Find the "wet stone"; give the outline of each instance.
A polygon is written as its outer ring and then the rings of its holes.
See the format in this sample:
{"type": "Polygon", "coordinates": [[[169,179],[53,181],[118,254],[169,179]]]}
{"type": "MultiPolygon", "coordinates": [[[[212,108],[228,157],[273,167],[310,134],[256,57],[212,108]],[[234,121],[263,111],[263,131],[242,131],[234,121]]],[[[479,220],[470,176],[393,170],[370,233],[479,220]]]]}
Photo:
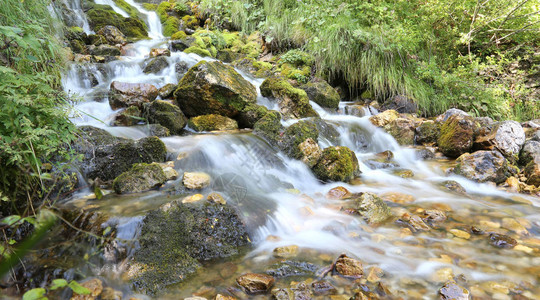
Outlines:
{"type": "Polygon", "coordinates": [[[293,276],[310,276],[315,274],[319,268],[319,267],[313,264],[308,262],[292,261],[285,261],[271,267],[266,273],[274,277],[279,278],[293,276]]]}
{"type": "Polygon", "coordinates": [[[185,187],[189,189],[201,189],[207,187],[210,183],[211,178],[208,174],[201,172],[185,172],[183,177],[183,181],[182,181],[185,187]]]}
{"type": "Polygon", "coordinates": [[[233,300],[237,299],[235,297],[219,294],[217,294],[214,298],[214,300],[233,300]]]}
{"type": "Polygon", "coordinates": [[[491,245],[496,246],[494,247],[509,249],[513,248],[517,245],[517,241],[509,236],[501,234],[493,233],[489,235],[491,245]]]}
{"type": "Polygon", "coordinates": [[[313,295],[311,291],[308,286],[304,283],[299,283],[296,288],[292,289],[294,297],[295,300],[309,300],[313,299],[313,295]]]}
{"type": "Polygon", "coordinates": [[[272,299],[277,300],[290,300],[291,298],[291,297],[286,289],[273,289],[272,292],[272,299]]]}
{"type": "Polygon", "coordinates": [[[443,222],[445,221],[447,217],[446,217],[445,213],[437,209],[429,209],[424,212],[424,221],[430,224],[433,224],[443,222]]]}
{"type": "Polygon", "coordinates": [[[284,258],[293,257],[297,255],[299,250],[299,247],[296,245],[292,245],[288,246],[278,247],[273,250],[273,254],[275,257],[279,257],[284,258]]]}
{"type": "Polygon", "coordinates": [[[345,255],[341,255],[337,260],[335,264],[335,272],[341,275],[346,277],[359,278],[364,274],[363,269],[361,262],[355,259],[348,257],[345,255]]]}
{"type": "Polygon", "coordinates": [[[338,187],[333,188],[327,193],[326,197],[329,199],[338,200],[342,200],[350,198],[351,194],[346,188],[342,186],[338,186],[338,187]]]}
{"type": "Polygon", "coordinates": [[[441,288],[438,293],[440,297],[441,300],[468,300],[469,298],[469,291],[466,289],[458,285],[454,282],[450,281],[446,283],[441,288]]]}
{"type": "Polygon", "coordinates": [[[330,283],[326,281],[322,280],[320,281],[314,281],[311,285],[311,287],[313,292],[316,296],[327,295],[332,295],[337,293],[337,289],[330,283]]]}
{"type": "Polygon", "coordinates": [[[399,224],[403,224],[407,226],[414,232],[422,231],[426,231],[430,230],[430,228],[419,216],[414,214],[410,215],[408,214],[404,214],[398,221],[399,224]]]}
{"type": "Polygon", "coordinates": [[[263,274],[247,273],[237,278],[236,280],[239,285],[243,287],[245,291],[249,294],[253,294],[264,293],[268,291],[272,287],[274,283],[274,278],[271,276],[263,274]]]}

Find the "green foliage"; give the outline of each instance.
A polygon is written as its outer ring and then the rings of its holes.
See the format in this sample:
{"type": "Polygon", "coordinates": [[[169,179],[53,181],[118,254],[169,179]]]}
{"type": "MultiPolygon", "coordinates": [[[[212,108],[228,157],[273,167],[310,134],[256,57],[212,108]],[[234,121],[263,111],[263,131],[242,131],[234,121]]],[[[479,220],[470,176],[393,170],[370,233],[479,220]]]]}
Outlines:
{"type": "Polygon", "coordinates": [[[75,127],[68,119],[68,110],[58,108],[68,104],[64,94],[58,90],[63,63],[61,49],[55,35],[55,24],[47,9],[47,1],[35,0],[20,1],[16,0],[6,0],[0,8],[0,71],[0,121],[0,182],[0,189],[3,195],[11,200],[11,206],[3,205],[2,212],[21,210],[14,202],[22,196],[38,196],[34,193],[42,189],[44,182],[51,178],[41,172],[42,164],[53,159],[60,161],[68,157],[67,145],[74,139],[75,127]]]}
{"type": "Polygon", "coordinates": [[[426,3],[420,0],[328,1],[256,0],[201,0],[201,6],[209,12],[218,26],[223,19],[246,32],[258,30],[264,33],[266,42],[274,49],[301,48],[315,57],[316,68],[321,74],[333,79],[345,79],[352,92],[369,89],[380,101],[393,95],[404,94],[416,101],[424,115],[437,114],[452,106],[462,107],[474,114],[491,116],[497,118],[505,117],[524,118],[523,111],[537,112],[538,101],[529,101],[531,91],[523,88],[522,83],[485,71],[496,68],[508,73],[509,61],[517,61],[522,57],[513,50],[518,44],[522,49],[534,47],[540,42],[540,16],[537,3],[531,0],[444,1],[436,0],[426,3]]]}
{"type": "Polygon", "coordinates": [[[281,56],[278,62],[280,64],[288,63],[297,67],[305,65],[310,66],[313,64],[313,57],[307,53],[303,51],[295,49],[289,51],[281,56]]]}
{"type": "MultiPolygon", "coordinates": [[[[75,293],[79,295],[90,295],[91,291],[87,288],[80,285],[77,281],[73,280],[68,283],[65,279],[56,279],[52,281],[49,290],[53,291],[62,288],[68,287],[75,293]]],[[[35,288],[26,292],[23,296],[23,300],[44,300],[49,299],[46,297],[47,291],[45,288],[35,288]]]]}

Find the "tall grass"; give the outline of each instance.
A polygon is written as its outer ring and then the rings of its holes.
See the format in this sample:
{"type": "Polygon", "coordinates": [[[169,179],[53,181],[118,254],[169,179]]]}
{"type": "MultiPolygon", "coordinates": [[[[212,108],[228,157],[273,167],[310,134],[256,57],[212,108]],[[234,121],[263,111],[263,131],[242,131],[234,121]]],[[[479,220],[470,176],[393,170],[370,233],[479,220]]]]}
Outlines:
{"type": "Polygon", "coordinates": [[[477,114],[490,115],[497,118],[512,116],[507,104],[513,101],[507,93],[501,93],[501,86],[483,84],[490,79],[479,76],[480,68],[471,63],[476,58],[485,56],[489,52],[505,51],[499,46],[494,46],[490,40],[500,30],[507,32],[516,31],[505,42],[519,41],[532,45],[540,39],[532,34],[531,30],[540,29],[540,24],[534,23],[540,14],[534,12],[534,5],[521,6],[507,19],[504,15],[512,12],[516,4],[513,0],[501,0],[491,6],[479,7],[475,22],[470,23],[477,1],[468,0],[447,2],[442,0],[418,1],[391,0],[358,1],[316,0],[201,0],[201,6],[218,19],[229,19],[237,28],[246,31],[260,30],[274,50],[286,51],[290,48],[302,48],[315,56],[319,72],[330,78],[343,78],[353,92],[367,89],[382,100],[397,94],[404,94],[418,103],[422,113],[426,115],[437,114],[452,106],[460,107],[477,114]],[[534,24],[521,33],[518,29],[527,22],[534,24]],[[465,57],[471,62],[463,64],[459,57],[465,57]]]}

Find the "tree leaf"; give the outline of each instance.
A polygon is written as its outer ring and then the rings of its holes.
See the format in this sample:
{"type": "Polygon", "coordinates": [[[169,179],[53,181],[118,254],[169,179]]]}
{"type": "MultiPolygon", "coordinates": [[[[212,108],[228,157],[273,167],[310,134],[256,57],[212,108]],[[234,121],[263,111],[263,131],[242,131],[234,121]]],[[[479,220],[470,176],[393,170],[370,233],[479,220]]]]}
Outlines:
{"type": "Polygon", "coordinates": [[[44,300],[49,299],[44,296],[46,294],[46,290],[43,288],[35,288],[28,291],[24,294],[22,299],[25,300],[44,300]]]}
{"type": "Polygon", "coordinates": [[[89,295],[91,292],[88,288],[84,287],[77,282],[73,280],[74,281],[69,282],[68,286],[76,293],[80,295],[89,295]]]}
{"type": "Polygon", "coordinates": [[[68,285],[67,281],[64,279],[56,279],[52,281],[50,288],[50,290],[54,290],[65,287],[68,285]]]}
{"type": "Polygon", "coordinates": [[[21,218],[19,215],[13,215],[11,216],[5,217],[0,223],[5,224],[9,226],[10,226],[18,222],[21,218]]]}

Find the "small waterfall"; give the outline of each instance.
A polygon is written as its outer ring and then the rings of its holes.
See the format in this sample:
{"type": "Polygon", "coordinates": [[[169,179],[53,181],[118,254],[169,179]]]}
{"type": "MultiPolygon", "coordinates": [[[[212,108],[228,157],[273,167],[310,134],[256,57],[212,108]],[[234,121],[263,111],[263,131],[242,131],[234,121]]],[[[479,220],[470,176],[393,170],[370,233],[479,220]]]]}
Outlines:
{"type": "Polygon", "coordinates": [[[129,14],[115,4],[113,0],[95,0],[96,5],[97,4],[104,5],[108,5],[117,13],[121,15],[126,18],[129,17],[129,14]]]}

